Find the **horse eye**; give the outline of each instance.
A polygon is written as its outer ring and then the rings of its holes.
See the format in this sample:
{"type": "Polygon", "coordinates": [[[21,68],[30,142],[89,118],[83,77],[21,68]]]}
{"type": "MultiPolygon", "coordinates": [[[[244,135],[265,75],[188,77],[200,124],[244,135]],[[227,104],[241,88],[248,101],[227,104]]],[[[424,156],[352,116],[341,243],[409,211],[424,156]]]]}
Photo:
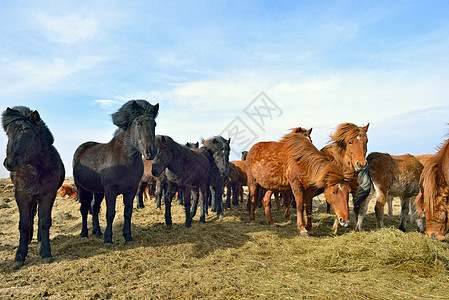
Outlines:
{"type": "Polygon", "coordinates": [[[352,145],[353,142],[351,141],[350,140],[348,144],[352,145]]]}
{"type": "Polygon", "coordinates": [[[335,195],[337,193],[334,191],[330,192],[335,195]]]}

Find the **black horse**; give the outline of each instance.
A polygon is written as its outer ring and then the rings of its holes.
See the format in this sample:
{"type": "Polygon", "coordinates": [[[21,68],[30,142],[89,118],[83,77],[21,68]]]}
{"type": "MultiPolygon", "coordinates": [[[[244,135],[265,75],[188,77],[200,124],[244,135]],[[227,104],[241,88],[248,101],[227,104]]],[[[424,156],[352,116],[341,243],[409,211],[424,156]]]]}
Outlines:
{"type": "Polygon", "coordinates": [[[165,220],[168,227],[172,227],[171,206],[171,202],[177,189],[183,200],[186,217],[185,226],[190,228],[191,224],[190,208],[191,206],[191,194],[192,188],[199,187],[199,199],[202,204],[205,205],[204,197],[208,187],[208,183],[209,163],[207,158],[203,155],[194,151],[186,146],[177,143],[171,138],[167,136],[157,136],[156,139],[158,147],[158,152],[153,160],[152,171],[153,176],[159,177],[164,172],[167,179],[167,188],[164,196],[165,212],[165,220]]]}
{"type": "Polygon", "coordinates": [[[112,121],[119,129],[109,143],[104,144],[93,142],[87,142],[79,146],[74,155],[73,162],[73,177],[78,190],[81,204],[82,226],[81,237],[88,237],[87,222],[87,215],[91,207],[92,195],[95,194],[95,201],[92,209],[93,231],[97,236],[102,236],[98,221],[98,213],[101,201],[105,195],[107,208],[106,215],[107,224],[104,236],[104,246],[112,246],[112,225],[115,215],[116,196],[123,194],[124,208],[124,218],[123,235],[127,244],[133,244],[133,239],[131,233],[131,219],[134,199],[143,171],[142,155],[148,160],[153,158],[157,151],[155,143],[155,119],[158,113],[159,104],[153,105],[144,100],[131,100],[124,104],[116,113],[112,114],[112,121]]]}
{"type": "Polygon", "coordinates": [[[20,239],[19,246],[16,253],[14,267],[19,268],[23,266],[28,250],[28,245],[31,241],[33,233],[33,221],[37,208],[39,217],[38,228],[38,239],[41,243],[40,253],[44,264],[52,262],[49,235],[49,230],[52,224],[51,212],[58,188],[62,185],[65,175],[65,170],[59,154],[53,145],[54,139],[50,131],[37,111],[32,111],[23,105],[5,109],[2,115],[2,125],[8,137],[8,140],[4,165],[11,174],[11,178],[15,188],[15,198],[19,209],[20,219],[19,223],[20,239]]]}
{"type": "MultiPolygon", "coordinates": [[[[208,185],[210,186],[210,191],[212,211],[217,213],[218,218],[223,218],[223,203],[222,199],[224,183],[225,178],[229,175],[229,170],[230,139],[227,140],[220,136],[215,136],[207,140],[202,140],[203,146],[198,149],[192,149],[201,153],[208,159],[209,163],[208,185]]],[[[194,199],[192,206],[191,213],[192,218],[195,216],[198,203],[199,202],[194,199]]],[[[201,210],[200,220],[205,219],[206,210],[201,210]]]]}

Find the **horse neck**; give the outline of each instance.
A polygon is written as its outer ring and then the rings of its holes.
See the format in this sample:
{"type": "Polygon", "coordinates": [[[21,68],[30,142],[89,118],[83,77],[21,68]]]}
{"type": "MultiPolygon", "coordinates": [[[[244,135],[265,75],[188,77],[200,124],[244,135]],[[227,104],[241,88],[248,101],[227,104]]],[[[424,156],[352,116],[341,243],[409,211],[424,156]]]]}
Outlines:
{"type": "Polygon", "coordinates": [[[168,148],[172,155],[172,160],[168,163],[167,168],[172,171],[176,173],[180,172],[181,170],[181,166],[187,164],[188,164],[191,159],[192,156],[190,155],[191,150],[186,148],[173,140],[167,139],[168,143],[168,148]]]}
{"type": "Polygon", "coordinates": [[[128,131],[121,131],[115,135],[109,143],[112,147],[114,149],[114,153],[122,157],[127,158],[128,161],[132,161],[137,159],[141,160],[142,155],[136,146],[133,140],[132,140],[128,131]]]}

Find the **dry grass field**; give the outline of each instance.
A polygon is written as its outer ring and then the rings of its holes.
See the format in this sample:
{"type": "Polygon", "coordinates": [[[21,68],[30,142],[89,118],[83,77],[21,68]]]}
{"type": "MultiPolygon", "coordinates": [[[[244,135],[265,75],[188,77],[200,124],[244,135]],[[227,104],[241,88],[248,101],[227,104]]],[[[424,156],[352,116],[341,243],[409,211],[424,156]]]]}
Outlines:
{"type": "MultiPolygon", "coordinates": [[[[200,224],[196,215],[191,229],[185,229],[183,207],[173,203],[173,228],[169,230],[165,228],[163,211],[156,210],[153,201],[147,201],[145,209],[133,211],[132,230],[136,245],[126,246],[121,233],[123,222],[123,205],[119,200],[113,231],[114,247],[103,248],[103,240],[95,237],[80,239],[81,221],[78,202],[57,196],[53,210],[53,223],[50,234],[54,263],[42,265],[36,240],[32,241],[24,267],[18,270],[12,268],[15,252],[19,242],[18,211],[13,194],[13,185],[6,179],[0,179],[0,298],[27,299],[31,298],[70,299],[258,299],[420,299],[449,298],[449,244],[434,241],[414,231],[412,225],[406,234],[393,228],[399,224],[398,201],[395,202],[395,215],[385,219],[387,229],[376,231],[372,207],[365,218],[365,233],[353,232],[354,224],[340,231],[337,236],[332,235],[333,216],[325,213],[326,207],[323,197],[316,198],[314,212],[314,236],[308,238],[299,236],[296,229],[296,214],[292,215],[294,222],[288,223],[283,220],[283,212],[272,211],[277,226],[266,226],[263,208],[256,211],[256,225],[250,225],[245,204],[225,211],[225,219],[219,220],[210,212],[206,224],[200,224]]],[[[105,227],[105,203],[103,203],[100,222],[103,232],[105,227]]]]}

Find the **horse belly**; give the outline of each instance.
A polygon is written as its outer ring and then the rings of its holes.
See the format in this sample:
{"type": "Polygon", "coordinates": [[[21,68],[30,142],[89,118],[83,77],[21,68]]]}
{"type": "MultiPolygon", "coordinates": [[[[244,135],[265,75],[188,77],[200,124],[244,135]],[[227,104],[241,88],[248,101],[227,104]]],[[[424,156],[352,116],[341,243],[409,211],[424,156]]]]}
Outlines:
{"type": "Polygon", "coordinates": [[[274,164],[266,163],[268,164],[260,163],[256,163],[252,168],[252,173],[258,184],[264,188],[268,190],[275,191],[290,191],[290,185],[288,179],[284,176],[285,172],[283,167],[278,164],[274,164]]]}

